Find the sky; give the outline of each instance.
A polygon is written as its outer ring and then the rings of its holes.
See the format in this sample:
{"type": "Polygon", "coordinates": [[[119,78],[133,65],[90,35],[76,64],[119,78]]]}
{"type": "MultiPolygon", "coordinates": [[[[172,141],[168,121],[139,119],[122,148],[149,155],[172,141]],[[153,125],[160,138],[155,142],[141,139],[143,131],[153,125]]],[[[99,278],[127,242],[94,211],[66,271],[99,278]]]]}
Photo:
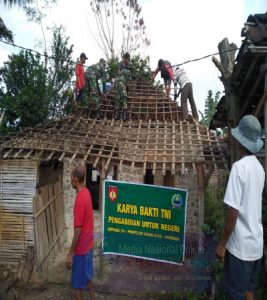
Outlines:
{"type": "MultiPolygon", "coordinates": [[[[141,57],[149,56],[151,69],[155,69],[160,58],[170,61],[172,65],[179,64],[189,60],[198,58],[218,52],[218,44],[223,38],[227,37],[230,43],[235,43],[239,48],[242,41],[241,30],[249,15],[257,13],[265,13],[267,9],[266,0],[166,0],[139,0],[142,10],[141,14],[145,22],[147,35],[151,43],[149,47],[140,50],[141,57]]],[[[59,0],[56,5],[48,11],[48,15],[44,20],[44,28],[54,25],[62,24],[65,28],[65,34],[70,37],[70,42],[74,45],[73,60],[77,59],[81,52],[85,52],[88,58],[87,65],[95,63],[104,55],[96,43],[97,33],[93,17],[90,8],[90,0],[77,0],[73,1],[59,0]]],[[[210,58],[186,64],[182,66],[185,70],[193,85],[194,97],[198,110],[204,113],[205,101],[210,89],[214,94],[218,91],[223,92],[223,86],[219,78],[220,74],[210,58]]],[[[3,1],[0,1],[0,15],[9,29],[13,32],[15,44],[36,50],[43,53],[43,47],[38,47],[38,40],[42,39],[41,27],[34,23],[28,22],[25,13],[22,9],[14,7],[10,9],[3,6],[3,1]]],[[[18,48],[0,43],[0,67],[7,59],[9,54],[18,53],[18,48]]],[[[51,35],[49,31],[45,29],[45,36],[49,43],[51,35]]],[[[160,74],[155,78],[160,80],[160,74]]],[[[118,27],[116,33],[120,31],[118,27]]]]}

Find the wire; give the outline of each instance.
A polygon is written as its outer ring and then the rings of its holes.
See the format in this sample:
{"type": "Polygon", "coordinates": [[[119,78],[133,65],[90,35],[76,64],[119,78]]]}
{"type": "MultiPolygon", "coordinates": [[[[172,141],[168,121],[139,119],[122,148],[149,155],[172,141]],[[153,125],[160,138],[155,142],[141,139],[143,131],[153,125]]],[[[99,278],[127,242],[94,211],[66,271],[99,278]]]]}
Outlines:
{"type": "MultiPolygon", "coordinates": [[[[235,51],[240,49],[241,48],[237,47],[236,48],[228,50],[226,50],[222,52],[218,52],[211,54],[206,55],[202,57],[185,61],[186,62],[176,64],[169,67],[177,67],[193,62],[199,61],[207,58],[213,56],[218,55],[224,53],[235,51]]],[[[43,54],[35,50],[21,46],[5,41],[4,41],[0,39],[0,42],[16,47],[21,49],[37,53],[37,54],[46,58],[47,59],[56,59],[55,57],[46,55],[47,54],[43,54]]],[[[68,59],[68,63],[76,64],[78,63],[70,60],[69,61],[68,59]]],[[[89,67],[90,66],[84,65],[85,67],[89,67]]]]}
{"type": "Polygon", "coordinates": [[[182,63],[173,65],[171,67],[181,66],[182,65],[192,62],[194,62],[205,59],[212,56],[218,55],[224,53],[235,51],[240,49],[239,47],[235,47],[237,48],[226,50],[221,52],[217,52],[212,54],[206,55],[202,57],[186,61],[182,63]]]}
{"type": "MultiPolygon", "coordinates": [[[[56,58],[52,56],[49,56],[45,54],[43,54],[35,50],[21,46],[17,45],[16,44],[5,41],[4,41],[0,39],[0,43],[1,41],[2,43],[10,45],[21,49],[24,50],[30,51],[35,53],[46,58],[47,59],[51,59],[55,60],[56,58]]],[[[67,63],[75,64],[75,65],[78,63],[71,60],[66,60],[67,63]]],[[[84,64],[85,67],[90,67],[88,66],[84,64]]]]}

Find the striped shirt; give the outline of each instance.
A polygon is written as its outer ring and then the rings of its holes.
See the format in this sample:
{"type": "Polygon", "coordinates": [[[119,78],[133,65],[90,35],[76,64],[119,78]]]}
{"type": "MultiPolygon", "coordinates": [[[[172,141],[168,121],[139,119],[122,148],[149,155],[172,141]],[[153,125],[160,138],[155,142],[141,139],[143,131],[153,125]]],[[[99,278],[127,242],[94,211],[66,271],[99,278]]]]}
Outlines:
{"type": "Polygon", "coordinates": [[[178,83],[182,89],[186,84],[186,83],[190,83],[190,81],[186,73],[183,69],[177,67],[176,69],[175,67],[174,78],[174,83],[178,83]]]}

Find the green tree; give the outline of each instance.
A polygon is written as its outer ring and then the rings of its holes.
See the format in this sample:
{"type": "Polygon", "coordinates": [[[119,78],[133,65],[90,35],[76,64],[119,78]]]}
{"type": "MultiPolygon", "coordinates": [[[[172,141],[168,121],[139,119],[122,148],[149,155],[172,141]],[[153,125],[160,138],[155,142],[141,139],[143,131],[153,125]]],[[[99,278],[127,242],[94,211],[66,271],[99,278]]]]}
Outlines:
{"type": "MultiPolygon", "coordinates": [[[[46,57],[47,55],[47,38],[46,38],[44,22],[45,19],[49,10],[51,9],[52,5],[57,3],[57,0],[44,0],[40,1],[36,0],[37,1],[25,3],[23,7],[28,17],[28,21],[34,22],[40,26],[42,34],[42,40],[39,40],[39,45],[40,47],[44,47],[44,53],[46,57]]],[[[47,67],[47,62],[48,64],[47,58],[45,58],[45,67],[47,67]]]]}
{"type": "Polygon", "coordinates": [[[133,70],[133,74],[134,78],[141,78],[139,77],[149,80],[153,79],[152,78],[152,71],[150,67],[150,61],[149,57],[143,58],[140,57],[140,55],[134,55],[131,59],[131,63],[133,70]]]}
{"type": "Polygon", "coordinates": [[[71,61],[71,57],[73,50],[73,44],[69,45],[69,38],[64,36],[64,30],[62,26],[53,28],[53,38],[51,48],[51,57],[54,58],[49,60],[47,70],[47,79],[49,102],[49,116],[53,118],[61,116],[66,113],[66,107],[69,106],[70,99],[68,91],[69,91],[71,85],[71,81],[74,74],[75,65],[71,61]]]}
{"type": "Polygon", "coordinates": [[[63,28],[61,26],[53,29],[53,39],[51,47],[51,57],[48,61],[47,68],[39,54],[34,54],[29,51],[22,51],[17,55],[11,55],[0,71],[0,81],[1,85],[0,96],[0,104],[1,114],[4,113],[4,118],[2,124],[2,130],[16,130],[22,127],[31,127],[43,122],[50,118],[58,117],[66,114],[70,105],[70,97],[68,93],[74,71],[74,64],[70,63],[73,45],[69,45],[69,39],[64,36],[62,32],[63,28]]]}
{"type": "Polygon", "coordinates": [[[8,130],[17,129],[23,127],[33,126],[41,122],[48,117],[49,113],[48,108],[49,101],[47,97],[46,72],[44,67],[38,54],[33,54],[29,51],[20,51],[20,53],[9,56],[9,61],[5,62],[3,67],[0,71],[0,75],[1,81],[4,85],[4,89],[2,89],[1,101],[0,104],[1,112],[4,112],[4,117],[2,125],[2,130],[8,130]]]}
{"type": "Polygon", "coordinates": [[[221,92],[217,91],[215,95],[216,96],[214,96],[212,91],[210,90],[209,89],[207,98],[205,101],[205,105],[204,116],[201,122],[207,126],[209,126],[210,122],[211,121],[216,109],[217,105],[218,104],[221,92]]]}
{"type": "MultiPolygon", "coordinates": [[[[2,18],[0,16],[0,38],[12,43],[14,42],[13,39],[13,33],[6,27],[2,18]]],[[[33,1],[31,0],[0,0],[0,4],[3,3],[5,7],[9,7],[10,8],[15,5],[22,7],[27,3],[31,3],[33,1]]]]}
{"type": "Polygon", "coordinates": [[[124,53],[128,52],[132,54],[138,49],[143,46],[147,46],[151,43],[146,36],[146,29],[144,21],[141,15],[141,8],[137,0],[91,0],[90,5],[95,18],[99,39],[95,39],[98,45],[101,49],[108,60],[116,57],[118,51],[124,53]],[[121,40],[118,34],[119,31],[121,34],[121,40]]]}
{"type": "Polygon", "coordinates": [[[12,43],[14,42],[13,39],[13,33],[5,26],[4,22],[0,16],[0,38],[7,41],[8,42],[12,43]]]}

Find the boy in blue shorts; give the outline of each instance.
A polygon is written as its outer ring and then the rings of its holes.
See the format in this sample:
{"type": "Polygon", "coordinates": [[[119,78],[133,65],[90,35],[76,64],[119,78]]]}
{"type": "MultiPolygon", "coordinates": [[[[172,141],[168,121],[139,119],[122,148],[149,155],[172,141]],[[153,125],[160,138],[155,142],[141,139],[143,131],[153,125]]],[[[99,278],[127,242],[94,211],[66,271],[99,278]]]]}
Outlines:
{"type": "Polygon", "coordinates": [[[67,269],[72,269],[71,283],[72,287],[75,291],[75,300],[83,300],[83,290],[88,290],[90,299],[94,299],[92,280],[93,274],[93,213],[91,196],[89,191],[83,184],[85,176],[85,168],[81,165],[78,166],[74,167],[71,173],[71,182],[72,186],[76,191],[77,193],[74,205],[74,234],[72,242],[66,261],[66,265],[67,269]]]}

